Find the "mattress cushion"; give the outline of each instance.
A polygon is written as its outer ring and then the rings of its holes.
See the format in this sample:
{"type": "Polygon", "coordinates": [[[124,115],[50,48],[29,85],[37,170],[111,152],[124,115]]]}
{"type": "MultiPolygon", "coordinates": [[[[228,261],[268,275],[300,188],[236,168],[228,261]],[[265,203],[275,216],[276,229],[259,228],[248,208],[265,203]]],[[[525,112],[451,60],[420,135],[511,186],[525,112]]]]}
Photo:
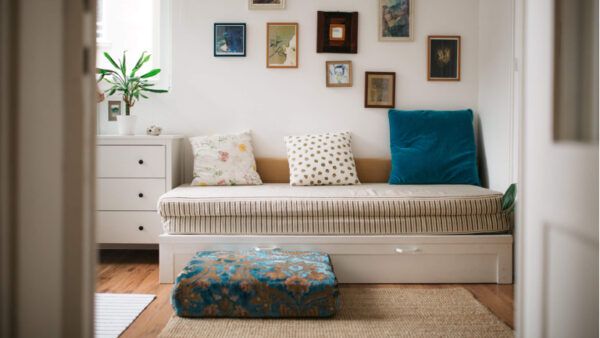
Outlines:
{"type": "Polygon", "coordinates": [[[510,230],[510,219],[502,212],[501,205],[502,194],[476,186],[464,185],[409,185],[395,186],[382,183],[351,186],[294,187],[287,184],[267,184],[260,186],[204,187],[181,186],[165,194],[160,198],[158,207],[166,232],[173,234],[325,234],[368,234],[477,233],[504,232],[510,230]]]}

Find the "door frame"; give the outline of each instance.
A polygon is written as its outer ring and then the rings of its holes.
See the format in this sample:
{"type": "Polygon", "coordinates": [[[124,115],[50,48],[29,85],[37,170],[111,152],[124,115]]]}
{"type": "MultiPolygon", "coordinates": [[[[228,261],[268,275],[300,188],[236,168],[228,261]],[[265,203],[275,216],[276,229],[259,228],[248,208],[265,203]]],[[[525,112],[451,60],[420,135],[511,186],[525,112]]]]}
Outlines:
{"type": "Polygon", "coordinates": [[[0,299],[0,336],[18,337],[27,336],[53,336],[94,337],[93,311],[96,255],[94,237],[94,182],[96,122],[95,85],[95,0],[0,0],[0,299]]]}
{"type": "MultiPolygon", "coordinates": [[[[513,91],[514,89],[514,124],[513,131],[516,138],[514,150],[514,157],[517,164],[516,172],[517,180],[517,201],[523,201],[523,186],[522,182],[523,174],[523,131],[524,113],[523,115],[525,96],[524,88],[525,80],[524,75],[525,45],[525,6],[526,0],[514,0],[514,39],[514,49],[515,77],[513,91]]],[[[514,314],[515,336],[520,338],[521,334],[521,324],[525,321],[524,317],[523,304],[521,300],[523,293],[523,283],[520,282],[523,275],[523,230],[523,214],[520,207],[516,207],[515,216],[514,238],[515,244],[515,253],[514,302],[514,314]]]]}

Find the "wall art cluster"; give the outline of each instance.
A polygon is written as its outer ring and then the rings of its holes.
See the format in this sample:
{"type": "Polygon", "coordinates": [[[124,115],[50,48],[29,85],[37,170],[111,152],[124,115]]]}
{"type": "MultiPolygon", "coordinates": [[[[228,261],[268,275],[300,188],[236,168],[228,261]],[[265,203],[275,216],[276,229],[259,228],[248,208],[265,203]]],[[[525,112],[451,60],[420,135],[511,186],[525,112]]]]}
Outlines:
{"type": "MultiPolygon", "coordinates": [[[[317,22],[316,53],[347,54],[357,54],[359,50],[358,41],[358,30],[359,12],[337,12],[317,11],[317,22]]],[[[378,40],[382,42],[415,42],[415,4],[418,0],[378,0],[378,40]]],[[[460,81],[461,61],[461,37],[454,35],[430,35],[427,39],[427,81],[460,81]]],[[[295,22],[267,22],[266,27],[266,68],[299,68],[299,24],[295,22]]],[[[365,76],[364,104],[365,108],[395,108],[396,76],[395,72],[366,71],[365,76]]],[[[214,57],[246,57],[246,23],[214,23],[214,57]]],[[[348,60],[341,61],[331,60],[325,63],[325,87],[353,87],[353,62],[348,60]]],[[[253,10],[282,10],[286,8],[286,0],[248,0],[248,9],[253,10]]]]}

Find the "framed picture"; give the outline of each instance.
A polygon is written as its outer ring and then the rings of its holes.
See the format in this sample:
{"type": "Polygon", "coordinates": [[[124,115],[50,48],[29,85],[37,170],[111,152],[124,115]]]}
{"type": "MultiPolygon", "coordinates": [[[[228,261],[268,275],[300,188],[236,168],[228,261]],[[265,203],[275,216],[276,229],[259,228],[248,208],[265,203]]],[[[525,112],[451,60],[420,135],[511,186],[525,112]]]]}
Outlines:
{"type": "Polygon", "coordinates": [[[214,57],[242,57],[246,56],[246,23],[214,23],[214,57]]]}
{"type": "Polygon", "coordinates": [[[254,10],[256,9],[260,10],[267,9],[285,9],[285,0],[248,0],[249,8],[254,10]]]}
{"type": "Polygon", "coordinates": [[[326,87],[352,87],[353,83],[352,62],[350,61],[326,61],[326,87]]]}
{"type": "Polygon", "coordinates": [[[318,23],[317,44],[317,53],[351,53],[356,54],[358,46],[357,44],[358,32],[358,12],[327,12],[319,11],[317,14],[318,23]]]}
{"type": "Polygon", "coordinates": [[[108,101],[108,121],[117,121],[117,116],[121,115],[121,101],[108,101]]]}
{"type": "Polygon", "coordinates": [[[267,23],[267,54],[266,56],[267,68],[298,68],[298,23],[267,23]]]}
{"type": "Polygon", "coordinates": [[[365,72],[365,108],[395,108],[395,72],[365,72]]]}
{"type": "Polygon", "coordinates": [[[461,36],[428,36],[428,72],[427,76],[429,81],[460,81],[461,36]]]}
{"type": "Polygon", "coordinates": [[[412,41],[414,34],[413,30],[414,24],[414,2],[417,0],[379,0],[379,41],[412,41]]]}

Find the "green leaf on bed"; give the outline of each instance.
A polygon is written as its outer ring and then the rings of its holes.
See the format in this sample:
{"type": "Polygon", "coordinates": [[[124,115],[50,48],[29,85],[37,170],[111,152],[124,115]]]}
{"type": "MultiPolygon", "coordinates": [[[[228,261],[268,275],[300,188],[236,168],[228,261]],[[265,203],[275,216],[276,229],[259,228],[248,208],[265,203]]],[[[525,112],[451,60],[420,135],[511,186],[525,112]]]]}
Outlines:
{"type": "Polygon", "coordinates": [[[516,190],[517,188],[515,183],[512,183],[502,197],[502,210],[505,212],[509,213],[513,211],[515,203],[516,197],[516,190]]]}

